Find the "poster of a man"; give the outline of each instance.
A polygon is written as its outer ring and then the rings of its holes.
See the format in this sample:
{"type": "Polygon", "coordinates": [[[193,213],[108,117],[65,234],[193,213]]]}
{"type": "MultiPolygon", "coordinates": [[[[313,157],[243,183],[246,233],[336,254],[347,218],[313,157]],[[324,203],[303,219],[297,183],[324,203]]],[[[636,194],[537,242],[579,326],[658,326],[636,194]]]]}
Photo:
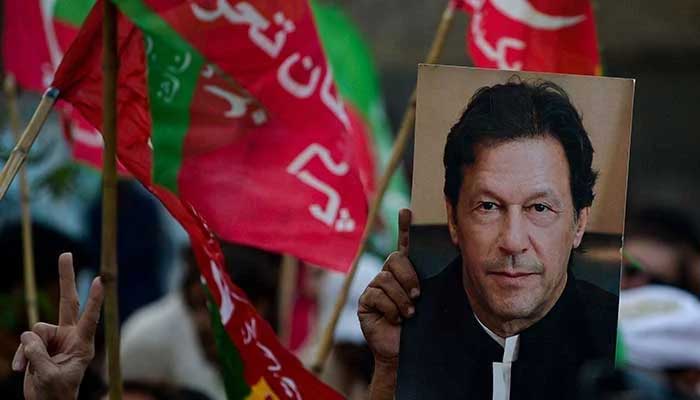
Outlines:
{"type": "Polygon", "coordinates": [[[371,398],[426,399],[461,398],[478,399],[560,399],[579,398],[581,379],[588,369],[612,367],[615,356],[620,264],[619,255],[623,233],[634,80],[549,74],[535,74],[425,65],[419,68],[412,210],[401,211],[399,250],[391,255],[361,298],[358,313],[365,336],[374,353],[376,362],[371,398]],[[591,247],[601,243],[618,250],[617,256],[601,267],[580,254],[585,232],[591,247]]]}

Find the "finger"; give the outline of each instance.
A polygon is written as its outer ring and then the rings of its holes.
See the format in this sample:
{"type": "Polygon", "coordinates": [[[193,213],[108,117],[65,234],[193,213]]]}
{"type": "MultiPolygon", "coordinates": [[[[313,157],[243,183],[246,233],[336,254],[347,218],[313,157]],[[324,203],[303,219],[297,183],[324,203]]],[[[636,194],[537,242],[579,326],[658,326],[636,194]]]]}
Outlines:
{"type": "Polygon", "coordinates": [[[410,299],[408,294],[398,282],[391,272],[387,271],[381,271],[368,286],[381,289],[394,303],[399,309],[404,318],[410,318],[415,313],[415,309],[410,299]]]}
{"type": "Polygon", "coordinates": [[[83,339],[92,340],[94,337],[97,326],[100,316],[100,311],[104,298],[104,288],[100,277],[98,277],[93,280],[89,293],[85,309],[78,323],[78,333],[83,339]]]}
{"type": "Polygon", "coordinates": [[[59,326],[73,325],[78,321],[79,307],[79,303],[77,291],[75,283],[75,276],[73,266],[73,259],[71,253],[64,253],[59,256],[59,272],[60,294],[59,317],[59,326]]]}
{"type": "Polygon", "coordinates": [[[407,255],[409,247],[409,231],[411,220],[411,209],[402,209],[399,211],[398,226],[399,224],[398,241],[397,250],[401,253],[407,255]]]}
{"type": "Polygon", "coordinates": [[[31,363],[34,368],[40,371],[45,371],[53,366],[49,354],[48,354],[46,345],[38,335],[30,331],[28,331],[23,333],[20,337],[26,359],[31,363]]]}
{"type": "Polygon", "coordinates": [[[385,263],[382,269],[391,272],[398,282],[409,295],[411,299],[416,299],[420,294],[420,285],[418,277],[412,264],[406,255],[396,252],[390,255],[385,263]]]}
{"type": "Polygon", "coordinates": [[[384,293],[382,289],[372,287],[368,287],[360,298],[360,312],[365,311],[363,310],[375,311],[382,315],[386,320],[394,324],[400,324],[401,322],[400,311],[394,302],[384,293]]]}
{"type": "Polygon", "coordinates": [[[18,372],[23,372],[26,367],[27,363],[27,359],[24,355],[24,348],[22,344],[20,344],[17,349],[13,358],[12,367],[13,371],[18,372]]]}
{"type": "Polygon", "coordinates": [[[36,333],[48,347],[53,342],[57,332],[58,326],[41,322],[34,324],[32,332],[36,333]]]}

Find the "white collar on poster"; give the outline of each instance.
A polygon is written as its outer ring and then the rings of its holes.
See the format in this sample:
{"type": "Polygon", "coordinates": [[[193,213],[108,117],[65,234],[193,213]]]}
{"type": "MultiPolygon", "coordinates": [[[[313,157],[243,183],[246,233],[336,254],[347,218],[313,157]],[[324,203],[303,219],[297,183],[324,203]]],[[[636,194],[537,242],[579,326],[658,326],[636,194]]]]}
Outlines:
{"type": "Polygon", "coordinates": [[[512,363],[517,360],[519,348],[519,335],[503,338],[499,336],[492,331],[481,322],[475,313],[474,316],[479,324],[489,336],[501,346],[504,350],[503,362],[493,362],[493,393],[492,400],[510,400],[511,374],[512,363]]]}

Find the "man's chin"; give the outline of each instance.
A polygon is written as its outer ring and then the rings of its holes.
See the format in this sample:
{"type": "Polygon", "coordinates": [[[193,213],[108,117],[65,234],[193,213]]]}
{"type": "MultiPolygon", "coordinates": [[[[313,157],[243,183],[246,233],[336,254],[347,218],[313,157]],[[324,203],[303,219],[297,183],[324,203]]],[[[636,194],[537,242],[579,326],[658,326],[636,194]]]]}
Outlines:
{"type": "Polygon", "coordinates": [[[492,311],[501,321],[522,320],[526,320],[532,318],[536,308],[530,299],[525,299],[519,296],[509,297],[505,298],[497,299],[492,303],[492,311]]]}

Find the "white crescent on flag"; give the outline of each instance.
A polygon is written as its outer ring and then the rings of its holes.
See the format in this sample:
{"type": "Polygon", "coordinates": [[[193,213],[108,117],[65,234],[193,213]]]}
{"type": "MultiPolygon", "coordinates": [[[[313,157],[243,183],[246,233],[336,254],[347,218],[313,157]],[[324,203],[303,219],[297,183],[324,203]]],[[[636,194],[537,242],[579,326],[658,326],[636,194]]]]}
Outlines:
{"type": "Polygon", "coordinates": [[[570,16],[559,16],[546,14],[539,11],[530,4],[528,0],[491,0],[492,5],[504,15],[510,18],[533,28],[547,30],[556,30],[575,25],[586,19],[584,15],[570,16]]]}

